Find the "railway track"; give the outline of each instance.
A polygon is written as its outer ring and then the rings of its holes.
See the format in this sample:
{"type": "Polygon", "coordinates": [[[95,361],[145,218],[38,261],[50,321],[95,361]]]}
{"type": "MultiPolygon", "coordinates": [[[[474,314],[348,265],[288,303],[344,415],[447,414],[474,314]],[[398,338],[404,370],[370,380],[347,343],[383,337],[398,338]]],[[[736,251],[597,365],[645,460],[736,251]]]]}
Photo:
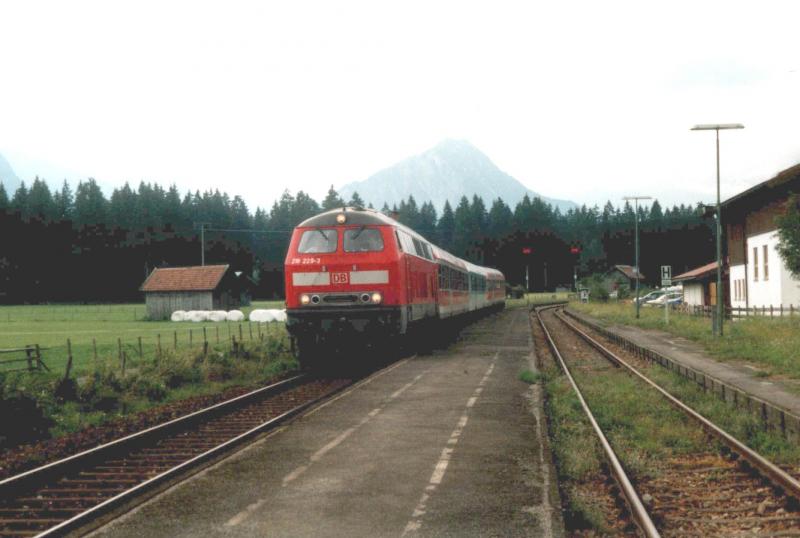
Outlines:
{"type": "Polygon", "coordinates": [[[642,534],[649,537],[662,536],[800,536],[800,482],[783,469],[773,464],[673,397],[639,371],[634,360],[627,361],[567,319],[554,308],[537,309],[537,317],[555,359],[568,378],[601,444],[610,472],[617,483],[631,517],[642,534]],[[570,363],[579,359],[585,361],[609,361],[619,368],[619,375],[631,375],[662,396],[704,432],[708,442],[700,449],[661,461],[656,473],[641,472],[632,479],[627,474],[619,458],[599,425],[571,372],[570,363]]]}
{"type": "Polygon", "coordinates": [[[98,525],[168,484],[183,478],[226,453],[234,447],[279,424],[352,383],[350,379],[317,379],[301,375],[253,391],[157,426],[0,481],[0,537],[59,536],[78,530],[82,532],[98,525]]]}

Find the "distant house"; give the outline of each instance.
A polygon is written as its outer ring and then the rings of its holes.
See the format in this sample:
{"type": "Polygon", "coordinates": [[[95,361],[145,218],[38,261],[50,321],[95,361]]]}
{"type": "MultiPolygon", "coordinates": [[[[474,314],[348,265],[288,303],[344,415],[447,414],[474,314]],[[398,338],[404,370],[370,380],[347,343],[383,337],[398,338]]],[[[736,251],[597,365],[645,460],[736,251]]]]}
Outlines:
{"type": "Polygon", "coordinates": [[[150,319],[166,319],[176,310],[227,310],[238,308],[242,303],[242,297],[246,296],[247,284],[245,278],[241,278],[229,270],[229,265],[210,265],[206,266],[163,268],[155,268],[142,285],[140,289],[145,295],[147,314],[150,319]]]}
{"type": "Polygon", "coordinates": [[[783,213],[790,193],[800,193],[800,163],[781,172],[774,177],[722,202],[722,221],[726,226],[726,234],[729,269],[729,275],[725,292],[731,306],[748,308],[759,307],[800,305],[800,281],[793,278],[776,249],[778,241],[775,217],[783,213]]]}
{"type": "Polygon", "coordinates": [[[626,265],[615,265],[612,269],[607,272],[604,277],[605,286],[608,291],[612,292],[621,289],[619,288],[625,286],[630,290],[635,290],[637,277],[640,282],[644,281],[645,277],[641,272],[637,272],[632,266],[626,265]]]}
{"type": "Polygon", "coordinates": [[[675,276],[672,279],[673,284],[683,284],[683,303],[689,305],[697,306],[716,305],[716,296],[712,293],[716,285],[717,265],[717,261],[710,263],[675,276]]]}

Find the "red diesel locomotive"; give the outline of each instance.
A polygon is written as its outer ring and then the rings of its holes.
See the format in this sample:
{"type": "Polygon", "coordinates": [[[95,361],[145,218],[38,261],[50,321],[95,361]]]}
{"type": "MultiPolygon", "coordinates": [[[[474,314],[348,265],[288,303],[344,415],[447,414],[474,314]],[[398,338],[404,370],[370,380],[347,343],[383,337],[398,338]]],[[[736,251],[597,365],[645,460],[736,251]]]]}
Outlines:
{"type": "Polygon", "coordinates": [[[347,207],[326,212],[308,219],[294,229],[285,263],[287,328],[299,347],[300,357],[305,366],[313,365],[326,341],[337,336],[349,336],[357,340],[381,339],[405,334],[417,327],[441,324],[443,320],[483,310],[504,308],[505,280],[501,272],[469,263],[433,245],[411,229],[375,210],[347,207]]]}

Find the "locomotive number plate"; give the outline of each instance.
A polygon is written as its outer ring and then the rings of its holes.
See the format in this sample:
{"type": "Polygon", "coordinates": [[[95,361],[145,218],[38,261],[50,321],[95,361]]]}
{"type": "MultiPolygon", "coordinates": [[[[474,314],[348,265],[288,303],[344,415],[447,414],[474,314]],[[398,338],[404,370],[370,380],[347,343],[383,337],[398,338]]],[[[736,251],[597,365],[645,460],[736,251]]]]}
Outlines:
{"type": "Polygon", "coordinates": [[[331,276],[333,284],[349,284],[349,274],[346,272],[332,272],[331,276]]]}

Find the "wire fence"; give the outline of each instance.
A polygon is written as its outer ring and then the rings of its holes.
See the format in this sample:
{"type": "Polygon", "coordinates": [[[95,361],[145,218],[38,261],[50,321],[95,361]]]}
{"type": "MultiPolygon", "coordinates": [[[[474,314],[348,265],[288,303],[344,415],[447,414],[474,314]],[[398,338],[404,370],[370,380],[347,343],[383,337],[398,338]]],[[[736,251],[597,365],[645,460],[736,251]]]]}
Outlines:
{"type": "Polygon", "coordinates": [[[67,337],[63,345],[43,347],[36,344],[0,351],[0,371],[35,370],[49,370],[55,372],[64,372],[64,377],[85,373],[102,364],[115,364],[122,374],[148,361],[157,361],[167,354],[188,350],[196,350],[206,355],[214,351],[228,352],[237,357],[247,344],[274,342],[285,344],[287,348],[292,345],[283,323],[242,322],[217,324],[210,326],[191,327],[134,336],[127,335],[99,340],[95,337],[67,337]]]}
{"type": "MultiPolygon", "coordinates": [[[[754,317],[779,318],[800,316],[800,306],[795,305],[767,305],[748,307],[750,308],[725,306],[724,310],[726,319],[754,317]]],[[[673,310],[682,313],[700,317],[711,317],[715,315],[717,307],[713,305],[696,305],[682,304],[674,306],[673,310]]]]}

